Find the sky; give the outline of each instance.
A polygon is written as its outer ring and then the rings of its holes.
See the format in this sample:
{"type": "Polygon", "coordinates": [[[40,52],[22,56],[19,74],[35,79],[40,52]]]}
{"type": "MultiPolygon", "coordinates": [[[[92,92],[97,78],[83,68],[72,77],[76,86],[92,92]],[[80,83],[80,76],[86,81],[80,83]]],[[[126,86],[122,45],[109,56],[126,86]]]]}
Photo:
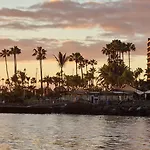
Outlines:
{"type": "MultiPolygon", "coordinates": [[[[136,51],[132,53],[131,62],[132,71],[139,67],[146,69],[146,53],[147,51],[146,46],[149,35],[149,30],[150,24],[149,17],[150,9],[149,0],[31,0],[22,1],[18,0],[9,1],[11,0],[0,0],[0,49],[8,48],[8,49],[16,45],[22,49],[22,54],[18,55],[18,71],[26,68],[28,76],[35,76],[38,71],[39,74],[39,62],[32,55],[34,48],[41,46],[47,50],[47,59],[43,63],[43,74],[53,76],[60,70],[53,55],[57,55],[59,51],[68,55],[74,52],[80,52],[86,59],[97,59],[99,68],[106,62],[106,57],[101,52],[102,48],[113,40],[115,39],[119,39],[124,42],[130,42],[134,43],[136,47],[136,51]]],[[[66,64],[65,69],[66,74],[71,74],[75,73],[75,64],[70,62],[66,64]]],[[[6,77],[5,66],[3,58],[0,58],[0,66],[1,70],[0,75],[0,79],[6,77]]],[[[13,59],[11,56],[8,63],[10,75],[13,75],[13,59]]]]}

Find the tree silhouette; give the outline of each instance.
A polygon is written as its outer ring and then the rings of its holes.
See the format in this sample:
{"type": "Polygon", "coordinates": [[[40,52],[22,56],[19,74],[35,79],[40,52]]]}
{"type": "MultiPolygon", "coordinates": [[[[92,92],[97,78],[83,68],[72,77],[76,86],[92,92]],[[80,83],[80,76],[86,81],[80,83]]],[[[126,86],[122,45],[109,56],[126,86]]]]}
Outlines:
{"type": "Polygon", "coordinates": [[[21,52],[21,49],[16,46],[13,47],[9,49],[12,49],[10,50],[10,54],[14,56],[14,73],[16,76],[17,70],[17,54],[18,56],[21,52]]]}
{"type": "Polygon", "coordinates": [[[60,72],[61,80],[63,80],[63,74],[62,76],[63,72],[63,68],[67,61],[68,61],[69,57],[65,55],[67,54],[65,53],[66,54],[62,54],[60,51],[58,55],[59,56],[56,56],[54,55],[55,58],[58,63],[58,64],[60,68],[60,72]]]}
{"type": "Polygon", "coordinates": [[[5,60],[6,71],[8,82],[9,80],[9,74],[8,70],[7,57],[11,56],[10,55],[10,51],[6,49],[3,49],[0,53],[0,57],[3,57],[5,60]]]}
{"type": "Polygon", "coordinates": [[[128,43],[126,44],[127,48],[128,55],[129,65],[129,70],[131,66],[130,62],[131,63],[130,61],[131,57],[130,59],[131,55],[131,51],[135,51],[136,50],[135,45],[131,43],[128,43]]]}
{"type": "Polygon", "coordinates": [[[36,59],[39,60],[40,64],[40,71],[41,81],[40,79],[41,83],[41,94],[43,97],[43,75],[42,64],[42,60],[46,59],[46,56],[47,50],[46,50],[41,47],[37,47],[37,49],[33,49],[34,53],[33,52],[32,56],[36,56],[36,59]]]}
{"type": "Polygon", "coordinates": [[[76,75],[78,75],[78,64],[82,56],[81,55],[79,52],[75,52],[77,53],[72,53],[70,56],[69,62],[70,61],[75,61],[76,67],[76,75]]]}

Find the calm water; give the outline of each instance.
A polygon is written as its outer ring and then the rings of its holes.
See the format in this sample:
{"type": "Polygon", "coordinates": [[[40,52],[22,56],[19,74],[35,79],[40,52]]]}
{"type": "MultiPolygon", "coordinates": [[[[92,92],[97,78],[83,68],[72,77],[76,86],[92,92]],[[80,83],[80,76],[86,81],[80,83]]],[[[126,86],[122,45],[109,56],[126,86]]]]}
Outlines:
{"type": "Polygon", "coordinates": [[[97,116],[63,115],[41,115],[19,114],[0,114],[0,143],[4,145],[0,145],[0,150],[8,147],[12,150],[115,150],[150,150],[150,118],[138,117],[128,117],[106,116],[97,116]]]}

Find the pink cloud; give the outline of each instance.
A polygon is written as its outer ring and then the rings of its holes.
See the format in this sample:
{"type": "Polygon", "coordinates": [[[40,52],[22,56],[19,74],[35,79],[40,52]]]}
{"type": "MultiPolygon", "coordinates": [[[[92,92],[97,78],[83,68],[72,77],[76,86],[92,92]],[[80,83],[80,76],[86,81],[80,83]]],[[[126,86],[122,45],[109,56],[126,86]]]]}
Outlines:
{"type": "MultiPolygon", "coordinates": [[[[4,8],[0,9],[0,28],[6,29],[25,30],[33,30],[47,28],[83,29],[87,29],[98,28],[103,29],[104,33],[98,32],[98,38],[102,39],[106,37],[110,39],[119,38],[127,39],[127,42],[131,42],[136,44],[137,49],[136,54],[145,55],[146,53],[146,45],[147,37],[149,37],[149,28],[150,24],[149,19],[149,0],[131,0],[133,1],[125,0],[120,1],[107,3],[101,3],[91,2],[83,3],[68,1],[59,1],[51,3],[49,2],[44,2],[40,4],[37,4],[26,9],[14,9],[4,8]],[[140,34],[143,38],[139,38],[136,34],[140,34]]],[[[11,39],[0,39],[0,43],[2,43],[0,47],[3,48],[15,45],[17,45],[24,50],[24,56],[20,56],[20,60],[25,59],[34,59],[29,55],[32,49],[39,45],[44,47],[49,50],[49,57],[51,57],[50,54],[60,51],[69,53],[78,51],[82,53],[87,57],[92,56],[90,57],[100,58],[102,57],[101,52],[101,48],[107,43],[111,42],[110,40],[104,41],[94,40],[94,38],[89,36],[85,40],[85,42],[69,41],[63,43],[59,41],[52,42],[48,39],[38,40],[40,39],[24,39],[16,41],[11,39]],[[93,44],[86,45],[87,41],[93,44]]]]}
{"type": "Polygon", "coordinates": [[[149,30],[150,23],[148,14],[150,11],[148,6],[149,2],[148,0],[140,1],[141,0],[136,0],[128,1],[130,0],[121,1],[105,3],[101,3],[91,2],[81,3],[70,1],[57,1],[52,3],[50,2],[45,2],[31,6],[30,8],[25,10],[4,8],[0,9],[0,16],[8,20],[4,21],[1,21],[1,28],[24,29],[31,30],[35,29],[48,28],[69,28],[78,29],[93,28],[97,27],[101,28],[106,31],[110,31],[121,34],[125,35],[129,35],[137,33],[144,34],[149,30]],[[35,23],[36,20],[40,23],[35,23]],[[142,27],[144,22],[144,28],[142,27]]]}

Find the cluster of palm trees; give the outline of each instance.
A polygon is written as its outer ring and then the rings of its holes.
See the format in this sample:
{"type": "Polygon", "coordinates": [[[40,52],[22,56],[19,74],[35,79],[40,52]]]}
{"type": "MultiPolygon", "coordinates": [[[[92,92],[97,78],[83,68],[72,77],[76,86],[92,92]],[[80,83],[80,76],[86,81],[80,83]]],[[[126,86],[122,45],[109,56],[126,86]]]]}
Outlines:
{"type": "MultiPolygon", "coordinates": [[[[57,57],[55,54],[54,57],[58,63],[60,70],[54,77],[47,76],[43,78],[43,74],[42,63],[44,59],[46,59],[47,54],[47,50],[42,47],[38,47],[34,49],[33,48],[33,52],[32,56],[35,56],[38,61],[39,61],[40,69],[40,82],[41,86],[40,87],[41,94],[42,96],[44,92],[43,83],[46,83],[46,86],[48,90],[51,84],[52,84],[56,87],[64,87],[69,91],[79,88],[94,89],[100,89],[103,87],[109,87],[109,85],[113,86],[115,85],[120,86],[125,83],[132,83],[133,80],[138,78],[141,72],[142,74],[142,69],[139,69],[134,72],[130,70],[130,56],[131,51],[135,51],[135,45],[131,43],[126,43],[122,42],[119,40],[113,40],[110,44],[106,44],[106,47],[103,47],[102,52],[104,54],[108,57],[108,62],[107,66],[106,64],[97,71],[95,66],[97,65],[97,61],[94,59],[89,60],[83,57],[79,52],[73,53],[72,54],[67,56],[67,55],[68,54],[59,52],[57,57]],[[63,70],[63,69],[65,65],[68,61],[74,61],[75,63],[75,75],[66,75],[63,70]],[[127,53],[128,55],[129,61],[129,65],[127,66],[125,65],[124,60],[124,54],[127,53]],[[98,76],[96,77],[95,75],[97,72],[98,76]]],[[[35,77],[28,77],[26,73],[26,70],[22,71],[18,71],[17,68],[17,55],[21,53],[21,49],[16,46],[13,47],[9,49],[11,50],[5,49],[3,49],[0,53],[0,57],[3,57],[5,61],[7,78],[6,83],[10,88],[11,90],[12,84],[14,89],[19,86],[25,87],[25,85],[29,85],[26,87],[32,87],[31,89],[35,88],[37,82],[35,77]],[[12,56],[13,56],[14,60],[14,74],[10,79],[8,70],[7,57],[12,56]]]]}
{"type": "Polygon", "coordinates": [[[107,56],[107,60],[108,64],[104,64],[99,70],[98,82],[102,85],[104,85],[107,89],[108,87],[112,88],[114,86],[120,87],[124,84],[129,84],[133,86],[139,86],[137,85],[138,81],[138,78],[143,71],[141,68],[138,68],[134,71],[132,71],[130,67],[131,67],[130,60],[131,55],[131,51],[135,51],[136,49],[134,44],[132,43],[128,43],[122,42],[119,40],[114,40],[110,43],[105,45],[107,46],[105,47],[103,47],[102,52],[104,54],[107,56]],[[124,54],[126,54],[127,52],[129,63],[127,67],[124,61],[124,54]]]}
{"type": "Polygon", "coordinates": [[[106,47],[103,47],[102,52],[104,54],[107,56],[108,56],[108,63],[109,61],[113,61],[117,58],[121,58],[124,62],[124,54],[127,54],[128,55],[128,59],[129,65],[128,63],[129,70],[131,67],[131,52],[136,50],[136,48],[134,44],[132,43],[126,43],[119,40],[112,40],[112,42],[108,44],[106,44],[106,47]]]}
{"type": "MultiPolygon", "coordinates": [[[[97,65],[97,61],[93,59],[92,60],[84,59],[84,57],[78,52],[70,54],[72,55],[67,56],[66,54],[67,53],[63,54],[60,52],[59,51],[58,56],[54,56],[60,68],[60,71],[55,75],[57,76],[53,77],[47,76],[43,78],[43,74],[42,63],[44,59],[46,59],[47,52],[48,51],[41,47],[37,47],[36,49],[33,49],[33,53],[32,56],[35,56],[38,61],[39,61],[40,67],[40,74],[41,92],[43,95],[43,83],[45,82],[47,83],[47,87],[49,87],[49,85],[53,83],[55,86],[55,87],[59,86],[58,87],[67,85],[69,87],[67,88],[72,87],[68,84],[72,84],[72,86],[77,88],[77,87],[93,85],[94,83],[94,73],[96,72],[95,65],[97,65]],[[66,75],[65,76],[63,69],[67,61],[73,61],[75,62],[76,70],[76,75],[70,75],[72,76],[66,75]],[[90,64],[91,68],[89,70],[88,67],[90,64]],[[78,72],[80,69],[81,73],[78,72]],[[78,75],[81,74],[81,77],[78,75]],[[85,67],[85,71],[83,70],[85,67]]],[[[7,78],[6,83],[7,85],[12,86],[13,84],[14,88],[15,88],[20,85],[24,86],[25,84],[29,85],[29,81],[31,83],[32,87],[36,85],[34,84],[37,82],[35,77],[31,78],[26,75],[26,70],[22,71],[18,71],[17,68],[17,55],[21,53],[21,49],[16,46],[13,47],[9,49],[11,50],[5,49],[3,49],[0,53],[0,57],[3,57],[5,61],[7,78]],[[9,74],[7,60],[8,57],[12,55],[14,59],[14,74],[10,79],[9,74]]]]}
{"type": "Polygon", "coordinates": [[[3,49],[0,53],[0,57],[3,57],[5,61],[6,68],[7,78],[9,81],[9,74],[8,70],[7,57],[9,57],[11,55],[13,55],[14,59],[14,74],[18,73],[17,72],[17,55],[21,53],[21,49],[20,49],[16,46],[13,47],[9,49],[11,50],[5,49],[3,49]]]}

